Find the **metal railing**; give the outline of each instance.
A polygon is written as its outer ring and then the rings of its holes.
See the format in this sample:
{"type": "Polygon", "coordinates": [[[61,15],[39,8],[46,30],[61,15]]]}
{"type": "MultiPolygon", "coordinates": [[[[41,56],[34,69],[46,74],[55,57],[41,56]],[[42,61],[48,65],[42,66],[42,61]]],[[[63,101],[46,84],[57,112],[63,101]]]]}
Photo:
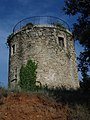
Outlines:
{"type": "Polygon", "coordinates": [[[63,20],[59,18],[51,16],[32,16],[34,17],[30,17],[23,19],[16,24],[13,29],[13,33],[19,30],[23,27],[27,25],[28,23],[32,23],[34,25],[44,25],[42,24],[46,25],[55,26],[58,24],[62,25],[64,27],[69,30],[70,30],[69,25],[63,20]]]}

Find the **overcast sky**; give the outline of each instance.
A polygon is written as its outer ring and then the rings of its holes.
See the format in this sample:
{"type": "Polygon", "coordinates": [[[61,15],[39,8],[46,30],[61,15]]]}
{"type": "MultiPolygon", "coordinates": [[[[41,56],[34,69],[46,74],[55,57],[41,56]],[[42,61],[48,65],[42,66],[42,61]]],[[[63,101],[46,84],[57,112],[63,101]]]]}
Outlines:
{"type": "MultiPolygon", "coordinates": [[[[64,0],[0,0],[0,83],[5,86],[7,86],[8,80],[8,52],[9,48],[7,48],[6,44],[8,35],[10,35],[14,26],[16,23],[24,18],[32,16],[53,16],[58,17],[62,19],[68,23],[71,28],[72,28],[72,24],[76,21],[76,17],[73,17],[65,15],[62,9],[63,9],[64,4],[64,0]]],[[[77,47],[77,54],[81,49],[80,47],[77,43],[76,49],[77,47]]]]}

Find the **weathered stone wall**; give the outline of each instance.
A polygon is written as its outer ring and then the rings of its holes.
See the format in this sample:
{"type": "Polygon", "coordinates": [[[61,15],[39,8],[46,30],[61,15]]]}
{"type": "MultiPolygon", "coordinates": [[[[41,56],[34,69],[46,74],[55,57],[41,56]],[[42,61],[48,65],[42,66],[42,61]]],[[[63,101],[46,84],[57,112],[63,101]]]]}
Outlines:
{"type": "Polygon", "coordinates": [[[38,63],[37,74],[37,81],[40,81],[42,85],[43,85],[47,84],[50,87],[55,87],[64,86],[67,88],[77,88],[78,86],[78,80],[76,62],[75,50],[74,48],[73,41],[71,33],[58,29],[54,27],[41,27],[37,26],[39,27],[33,27],[32,29],[22,30],[18,32],[14,35],[10,41],[10,55],[9,74],[9,80],[11,85],[15,84],[15,80],[16,80],[16,84],[19,80],[19,73],[21,66],[22,65],[27,63],[27,60],[31,58],[31,59],[36,61],[38,63]],[[63,37],[64,39],[64,46],[63,48],[59,45],[58,38],[59,37],[63,37]],[[12,46],[15,45],[16,49],[15,53],[12,56],[11,53],[11,46],[12,46]],[[15,77],[18,78],[14,80],[15,77]]]}

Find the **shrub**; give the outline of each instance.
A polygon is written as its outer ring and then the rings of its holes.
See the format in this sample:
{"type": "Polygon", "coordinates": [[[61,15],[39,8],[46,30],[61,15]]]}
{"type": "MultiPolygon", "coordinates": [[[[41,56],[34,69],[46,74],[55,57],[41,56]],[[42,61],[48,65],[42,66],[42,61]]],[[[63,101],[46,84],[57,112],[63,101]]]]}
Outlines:
{"type": "Polygon", "coordinates": [[[0,85],[0,105],[4,104],[4,97],[7,97],[8,96],[8,92],[5,88],[0,85]]]}
{"type": "Polygon", "coordinates": [[[27,23],[26,25],[21,28],[25,30],[27,29],[31,29],[33,26],[33,24],[31,23],[27,23]]]}
{"type": "Polygon", "coordinates": [[[29,60],[28,61],[26,65],[21,67],[20,72],[20,79],[19,84],[22,90],[28,91],[31,90],[35,90],[36,88],[36,74],[37,64],[33,61],[31,59],[29,60]]]}
{"type": "Polygon", "coordinates": [[[71,113],[72,119],[73,120],[90,120],[90,113],[88,112],[90,112],[87,107],[87,105],[86,107],[83,103],[83,105],[74,105],[74,108],[72,110],[72,115],[71,113]]]}
{"type": "Polygon", "coordinates": [[[7,97],[8,96],[8,92],[5,88],[0,85],[0,98],[3,97],[7,97]]]}

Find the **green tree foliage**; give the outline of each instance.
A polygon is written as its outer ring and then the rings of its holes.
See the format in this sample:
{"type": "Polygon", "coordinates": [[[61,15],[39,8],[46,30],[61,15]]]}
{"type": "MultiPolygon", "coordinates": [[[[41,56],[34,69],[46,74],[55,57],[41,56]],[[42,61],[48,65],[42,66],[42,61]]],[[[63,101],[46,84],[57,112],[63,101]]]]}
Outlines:
{"type": "Polygon", "coordinates": [[[80,70],[83,77],[83,80],[88,79],[90,80],[90,78],[88,74],[88,72],[90,69],[90,0],[65,0],[65,3],[64,10],[67,15],[78,15],[77,24],[76,22],[73,26],[73,33],[76,41],[77,40],[78,40],[80,44],[84,47],[84,52],[81,52],[79,58],[78,56],[79,66],[78,64],[79,72],[80,70]]]}
{"type": "Polygon", "coordinates": [[[36,87],[36,74],[37,64],[33,61],[30,59],[30,61],[29,59],[26,65],[27,66],[22,66],[20,70],[20,80],[19,84],[22,90],[29,91],[30,90],[34,90],[36,87]]]}
{"type": "Polygon", "coordinates": [[[83,90],[87,92],[88,91],[90,90],[90,77],[84,77],[83,80],[83,82],[80,81],[80,86],[83,90]]]}

